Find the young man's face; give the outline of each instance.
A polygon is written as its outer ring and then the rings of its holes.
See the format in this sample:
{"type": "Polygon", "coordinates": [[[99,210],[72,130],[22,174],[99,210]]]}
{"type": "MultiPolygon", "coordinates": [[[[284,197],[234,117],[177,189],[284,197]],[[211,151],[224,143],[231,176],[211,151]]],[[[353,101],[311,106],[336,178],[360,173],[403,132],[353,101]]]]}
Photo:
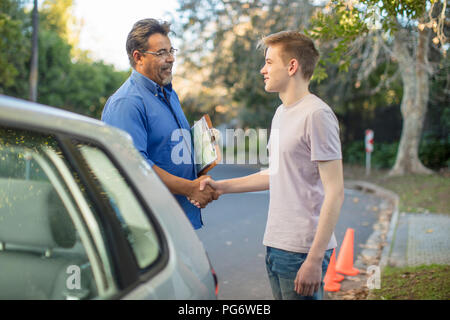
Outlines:
{"type": "MultiPolygon", "coordinates": [[[[141,66],[140,69],[143,74],[161,86],[164,86],[168,84],[172,81],[172,69],[175,59],[173,55],[158,56],[153,54],[144,53],[139,62],[141,62],[141,66]]],[[[170,40],[167,36],[158,33],[151,35],[148,39],[148,47],[147,51],[156,52],[164,52],[165,49],[169,53],[172,47],[170,40]]]]}
{"type": "Polygon", "coordinates": [[[288,72],[289,66],[283,61],[281,56],[282,46],[278,45],[273,46],[269,46],[266,51],[265,61],[265,65],[259,72],[264,76],[265,90],[268,92],[282,92],[286,89],[289,78],[289,74],[288,72]]]}

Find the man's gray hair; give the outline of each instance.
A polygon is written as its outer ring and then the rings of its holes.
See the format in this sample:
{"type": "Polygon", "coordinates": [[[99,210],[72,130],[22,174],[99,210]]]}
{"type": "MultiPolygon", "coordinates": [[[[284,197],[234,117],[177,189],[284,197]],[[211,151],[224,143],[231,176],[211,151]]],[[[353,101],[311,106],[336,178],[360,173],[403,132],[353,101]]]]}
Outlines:
{"type": "Polygon", "coordinates": [[[126,43],[126,48],[130,64],[134,68],[136,64],[133,57],[133,52],[136,50],[140,51],[144,51],[148,50],[148,38],[152,35],[158,33],[167,36],[171,30],[170,29],[170,23],[163,21],[161,22],[155,19],[148,18],[137,21],[133,26],[132,30],[129,32],[126,43]]]}

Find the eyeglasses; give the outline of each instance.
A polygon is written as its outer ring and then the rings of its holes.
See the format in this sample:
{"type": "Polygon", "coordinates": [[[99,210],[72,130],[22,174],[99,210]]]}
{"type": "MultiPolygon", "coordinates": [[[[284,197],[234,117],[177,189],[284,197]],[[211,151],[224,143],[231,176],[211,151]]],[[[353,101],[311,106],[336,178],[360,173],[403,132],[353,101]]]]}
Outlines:
{"type": "Polygon", "coordinates": [[[166,49],[162,49],[156,52],[148,51],[141,51],[142,53],[146,53],[151,54],[157,57],[166,59],[170,54],[173,58],[178,50],[179,49],[171,48],[170,49],[168,52],[166,49]]]}

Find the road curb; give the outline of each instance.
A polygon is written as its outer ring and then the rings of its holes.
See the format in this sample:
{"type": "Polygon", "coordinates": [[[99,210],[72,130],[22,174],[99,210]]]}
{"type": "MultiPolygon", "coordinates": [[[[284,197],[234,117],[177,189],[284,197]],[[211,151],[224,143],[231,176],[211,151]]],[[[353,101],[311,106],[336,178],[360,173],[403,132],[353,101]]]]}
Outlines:
{"type": "MultiPolygon", "coordinates": [[[[350,180],[345,182],[345,187],[350,189],[354,189],[374,194],[383,198],[387,199],[392,203],[393,207],[393,211],[390,220],[388,230],[386,234],[386,238],[383,244],[381,255],[378,265],[381,271],[387,266],[389,262],[389,258],[392,250],[395,232],[398,223],[399,211],[399,196],[395,193],[391,191],[369,182],[357,180],[350,180]]],[[[380,234],[379,230],[375,230],[368,239],[367,243],[373,243],[375,240],[380,238],[380,234]]],[[[363,250],[362,255],[366,254],[363,250]]]]}
{"type": "Polygon", "coordinates": [[[398,220],[399,197],[394,192],[385,189],[369,182],[356,180],[347,180],[343,182],[345,188],[359,191],[379,197],[381,202],[377,209],[378,213],[378,219],[373,225],[373,230],[366,242],[361,246],[364,248],[356,258],[353,266],[361,272],[357,275],[352,277],[346,276],[341,285],[341,290],[338,292],[328,292],[328,298],[332,300],[373,300],[372,289],[377,289],[381,282],[381,273],[386,264],[389,260],[389,256],[393,245],[394,236],[398,220]]]}

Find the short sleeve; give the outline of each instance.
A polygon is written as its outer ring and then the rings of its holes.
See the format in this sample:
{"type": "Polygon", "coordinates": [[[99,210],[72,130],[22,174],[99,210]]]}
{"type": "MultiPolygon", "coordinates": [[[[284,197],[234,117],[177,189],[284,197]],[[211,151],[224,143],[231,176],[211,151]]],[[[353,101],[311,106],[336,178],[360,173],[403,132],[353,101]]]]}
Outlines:
{"type": "Polygon", "coordinates": [[[110,125],[123,130],[130,134],[136,148],[143,156],[147,161],[151,167],[155,164],[150,158],[148,151],[147,139],[148,135],[147,121],[142,102],[137,99],[125,98],[121,98],[108,103],[102,115],[102,121],[110,125]]]}
{"type": "Polygon", "coordinates": [[[274,133],[279,131],[279,115],[281,108],[281,106],[279,106],[276,111],[272,119],[270,133],[267,145],[267,150],[269,153],[269,157],[272,152],[272,142],[274,139],[278,139],[278,137],[276,135],[278,134],[274,133]],[[277,137],[272,137],[275,136],[277,137]]]}
{"type": "Polygon", "coordinates": [[[320,109],[312,113],[310,121],[309,131],[311,146],[311,161],[325,161],[342,159],[341,145],[339,135],[339,127],[337,118],[331,110],[320,109]]]}

